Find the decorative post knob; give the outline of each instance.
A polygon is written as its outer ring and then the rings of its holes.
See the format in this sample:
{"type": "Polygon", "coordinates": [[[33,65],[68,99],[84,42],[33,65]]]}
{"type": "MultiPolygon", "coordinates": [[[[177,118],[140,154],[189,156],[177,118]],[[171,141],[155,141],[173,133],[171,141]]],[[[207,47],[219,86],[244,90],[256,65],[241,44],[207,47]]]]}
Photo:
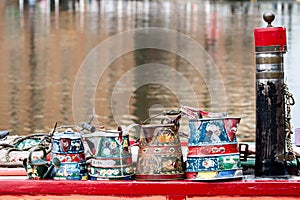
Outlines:
{"type": "Polygon", "coordinates": [[[275,18],[275,14],[273,12],[269,11],[268,11],[264,13],[263,16],[264,21],[268,23],[267,27],[272,27],[271,23],[273,22],[275,18]]]}

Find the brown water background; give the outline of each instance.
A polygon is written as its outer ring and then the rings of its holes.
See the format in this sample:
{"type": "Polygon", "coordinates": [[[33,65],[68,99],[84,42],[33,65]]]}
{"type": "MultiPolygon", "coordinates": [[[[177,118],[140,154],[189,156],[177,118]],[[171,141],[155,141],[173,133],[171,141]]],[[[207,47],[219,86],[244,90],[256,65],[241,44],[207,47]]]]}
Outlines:
{"type": "MultiPolygon", "coordinates": [[[[199,55],[206,72],[199,73],[189,61],[174,53],[156,49],[141,49],[129,52],[117,58],[108,66],[97,84],[94,102],[97,121],[108,128],[114,128],[121,123],[125,125],[144,120],[152,114],[168,109],[177,109],[180,105],[180,96],[184,96],[187,105],[197,101],[200,109],[208,111],[226,111],[229,116],[241,116],[242,120],[238,132],[238,141],[255,141],[255,62],[253,28],[266,26],[262,19],[262,14],[267,10],[272,10],[276,15],[274,26],[283,26],[287,27],[288,52],[285,56],[285,79],[296,100],[296,104],[292,109],[292,128],[300,127],[300,118],[298,100],[300,96],[299,76],[300,36],[300,3],[293,1],[233,1],[159,0],[132,1],[120,0],[81,0],[77,1],[61,0],[27,1],[1,0],[0,8],[0,129],[10,129],[12,134],[23,135],[39,132],[49,132],[57,121],[59,125],[75,124],[72,102],[74,84],[79,69],[89,59],[88,55],[101,43],[119,33],[137,28],[157,27],[177,31],[188,36],[203,47],[203,55],[199,55]],[[143,79],[143,75],[134,76],[124,85],[118,86],[117,90],[122,92],[131,91],[129,100],[124,106],[114,102],[123,102],[122,99],[112,99],[112,95],[118,81],[132,69],[150,63],[158,63],[171,68],[186,79],[195,93],[195,97],[184,92],[185,85],[179,82],[176,77],[163,80],[166,84],[151,83],[140,86],[136,84],[143,79]],[[217,68],[221,75],[222,82],[212,79],[213,68],[217,68]],[[209,90],[219,91],[223,86],[226,92],[212,97],[209,90]],[[114,106],[117,111],[127,108],[125,113],[112,113],[114,106]],[[177,90],[173,90],[165,85],[176,84],[177,90]],[[209,80],[214,88],[208,88],[205,80],[209,80]],[[208,60],[213,60],[214,66],[206,64],[208,60]],[[120,115],[117,123],[114,115],[120,115]]],[[[165,77],[160,72],[154,71],[144,76],[158,76],[165,77]]],[[[182,129],[187,131],[187,118],[182,119],[182,129]]],[[[132,37],[128,42],[135,46],[136,38],[132,37]]],[[[176,39],[164,38],[171,43],[177,43],[176,39]]],[[[109,49],[112,54],[119,46],[109,49]]],[[[81,98],[86,98],[83,90],[81,98]]],[[[91,116],[84,116],[87,121],[91,116]]]]}

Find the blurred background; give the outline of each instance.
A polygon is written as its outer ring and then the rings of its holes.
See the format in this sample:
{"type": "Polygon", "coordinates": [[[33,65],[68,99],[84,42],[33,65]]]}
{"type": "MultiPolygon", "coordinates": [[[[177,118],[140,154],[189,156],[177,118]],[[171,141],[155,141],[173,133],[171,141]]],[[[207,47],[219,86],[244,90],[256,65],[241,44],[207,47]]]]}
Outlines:
{"type": "MultiPolygon", "coordinates": [[[[182,0],[37,0],[0,0],[0,130],[10,129],[12,135],[24,135],[40,132],[49,132],[57,121],[59,125],[74,124],[72,109],[72,97],[73,87],[77,72],[85,59],[94,48],[102,42],[115,34],[136,28],[157,27],[171,29],[187,35],[201,45],[208,54],[221,74],[225,88],[225,96],[215,99],[221,101],[226,100],[226,106],[212,109],[218,112],[226,111],[229,116],[238,116],[242,117],[237,136],[239,141],[255,141],[255,62],[253,29],[259,27],[266,27],[266,23],[262,19],[262,14],[268,10],[272,10],[276,16],[273,26],[283,26],[287,27],[288,52],[285,56],[285,80],[296,101],[296,105],[292,107],[292,129],[300,127],[300,113],[299,109],[300,93],[299,77],[300,73],[299,59],[300,45],[300,2],[290,0],[284,1],[270,1],[182,0]]],[[[149,63],[158,63],[171,67],[186,78],[194,90],[201,110],[212,111],[211,104],[211,95],[202,77],[209,77],[211,65],[207,64],[207,73],[201,74],[186,60],[179,56],[168,52],[156,49],[141,49],[127,53],[115,60],[105,71],[98,84],[95,99],[95,111],[97,120],[105,127],[115,129],[117,125],[112,114],[112,90],[125,73],[138,66],[149,63]]],[[[151,83],[135,88],[135,79],[127,87],[133,87],[135,91],[131,94],[128,108],[128,113],[121,116],[122,124],[127,125],[132,121],[137,122],[147,119],[151,113],[160,112],[166,109],[175,109],[180,107],[176,92],[171,90],[163,85],[151,83]]],[[[183,119],[182,126],[187,127],[187,119],[183,119]]],[[[167,79],[164,81],[172,83],[177,81],[167,79]]],[[[215,84],[216,89],[220,86],[215,84]]]]}

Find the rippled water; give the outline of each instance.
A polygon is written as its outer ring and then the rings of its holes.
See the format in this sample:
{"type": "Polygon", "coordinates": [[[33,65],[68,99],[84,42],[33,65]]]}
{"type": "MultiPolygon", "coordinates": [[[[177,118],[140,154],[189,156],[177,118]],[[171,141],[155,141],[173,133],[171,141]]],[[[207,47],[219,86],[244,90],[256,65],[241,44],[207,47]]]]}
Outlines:
{"type": "MultiPolygon", "coordinates": [[[[239,141],[255,141],[255,63],[253,29],[259,27],[266,26],[262,19],[263,12],[272,9],[276,15],[274,26],[287,26],[288,52],[285,57],[285,70],[286,80],[296,100],[296,105],[292,110],[292,127],[300,127],[297,99],[300,99],[299,72],[298,62],[300,39],[298,32],[300,31],[300,4],[295,1],[214,1],[168,0],[124,1],[119,0],[89,1],[46,0],[42,1],[26,1],[2,0],[0,4],[0,60],[1,66],[0,129],[11,129],[13,134],[25,135],[35,132],[49,132],[56,121],[61,125],[79,123],[83,121],[89,121],[94,111],[96,115],[95,121],[109,128],[114,128],[121,124],[127,125],[147,119],[151,115],[167,109],[176,109],[182,104],[198,107],[203,110],[218,112],[226,111],[229,116],[241,116],[242,120],[238,132],[239,141]]],[[[187,131],[187,118],[182,118],[182,130],[187,131]]]]}

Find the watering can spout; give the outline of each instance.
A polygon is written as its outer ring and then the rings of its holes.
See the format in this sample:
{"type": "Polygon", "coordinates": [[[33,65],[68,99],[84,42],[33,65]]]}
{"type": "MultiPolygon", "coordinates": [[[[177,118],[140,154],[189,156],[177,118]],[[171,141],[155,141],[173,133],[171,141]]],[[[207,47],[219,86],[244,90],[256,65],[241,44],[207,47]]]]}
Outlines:
{"type": "Polygon", "coordinates": [[[26,158],[24,158],[22,163],[24,168],[25,168],[26,172],[28,170],[27,165],[27,163],[28,159],[26,158]]]}
{"type": "Polygon", "coordinates": [[[6,131],[0,131],[0,139],[4,139],[5,137],[9,135],[9,131],[5,130],[6,131]]]}
{"type": "Polygon", "coordinates": [[[51,164],[46,172],[42,177],[43,179],[52,178],[56,175],[56,171],[53,171],[55,167],[58,168],[62,165],[61,164],[60,160],[56,157],[55,156],[52,160],[52,164],[51,164]]]}

